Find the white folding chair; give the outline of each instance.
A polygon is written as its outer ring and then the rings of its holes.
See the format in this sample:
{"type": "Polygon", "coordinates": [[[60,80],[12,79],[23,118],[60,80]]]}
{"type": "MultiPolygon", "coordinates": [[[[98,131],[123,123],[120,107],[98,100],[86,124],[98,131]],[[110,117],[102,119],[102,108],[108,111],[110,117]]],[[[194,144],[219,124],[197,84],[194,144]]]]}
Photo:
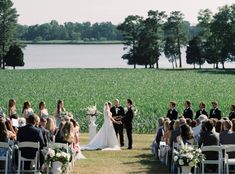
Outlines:
{"type": "Polygon", "coordinates": [[[235,145],[225,145],[225,154],[224,167],[225,169],[227,174],[229,174],[229,166],[231,165],[235,165],[235,157],[229,157],[229,154],[234,153],[235,155],[235,145]]]}
{"type": "Polygon", "coordinates": [[[204,159],[206,160],[202,161],[201,166],[202,164],[202,174],[206,173],[205,172],[205,164],[214,164],[218,165],[218,173],[223,173],[223,161],[222,152],[222,148],[221,146],[217,146],[213,145],[211,146],[204,146],[201,148],[202,152],[214,152],[218,153],[218,159],[216,160],[210,160],[204,159]]]}
{"type": "Polygon", "coordinates": [[[20,174],[22,172],[27,172],[24,169],[24,162],[34,162],[35,167],[34,168],[34,174],[35,174],[40,171],[39,166],[39,156],[40,158],[39,149],[39,142],[18,142],[18,174],[20,174]],[[32,159],[30,159],[22,157],[21,150],[23,148],[32,148],[37,150],[34,158],[32,159]],[[21,168],[22,166],[22,170],[21,168]]]}
{"type": "Polygon", "coordinates": [[[5,169],[4,170],[5,174],[9,173],[8,172],[8,168],[9,154],[9,144],[4,142],[0,142],[0,148],[1,148],[6,150],[6,155],[4,156],[0,156],[0,161],[4,161],[5,163],[5,169]]]}

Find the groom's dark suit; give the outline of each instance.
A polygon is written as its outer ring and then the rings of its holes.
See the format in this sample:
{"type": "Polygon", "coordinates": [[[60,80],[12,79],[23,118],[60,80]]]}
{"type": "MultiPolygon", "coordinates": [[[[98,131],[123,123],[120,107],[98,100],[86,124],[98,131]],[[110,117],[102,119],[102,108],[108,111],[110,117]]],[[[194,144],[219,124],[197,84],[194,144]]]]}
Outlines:
{"type": "Polygon", "coordinates": [[[128,149],[132,149],[132,121],[134,116],[134,112],[131,107],[130,107],[123,118],[122,122],[124,123],[124,126],[126,129],[128,140],[128,149]]]}
{"type": "MultiPolygon", "coordinates": [[[[124,146],[124,141],[123,128],[123,124],[117,124],[113,123],[114,127],[114,128],[117,136],[117,138],[119,133],[120,141],[120,145],[123,146],[124,146]]],[[[123,107],[119,106],[120,107],[115,107],[115,106],[110,109],[110,110],[112,114],[113,117],[118,116],[124,117],[123,116],[125,115],[123,107]]]]}

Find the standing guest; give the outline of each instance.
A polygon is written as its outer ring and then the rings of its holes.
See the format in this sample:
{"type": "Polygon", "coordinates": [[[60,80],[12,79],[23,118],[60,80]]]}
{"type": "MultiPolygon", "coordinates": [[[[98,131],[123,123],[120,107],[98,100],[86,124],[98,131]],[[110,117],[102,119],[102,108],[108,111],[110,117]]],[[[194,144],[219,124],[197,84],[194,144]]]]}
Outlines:
{"type": "Polygon", "coordinates": [[[233,132],[232,131],[232,127],[233,125],[231,121],[229,120],[225,120],[223,123],[223,127],[224,131],[220,133],[220,144],[224,145],[229,144],[235,144],[235,133],[233,132]]]}
{"type": "Polygon", "coordinates": [[[57,103],[57,108],[55,112],[54,116],[56,123],[56,127],[60,127],[59,126],[61,122],[61,118],[63,114],[63,112],[65,112],[66,111],[64,107],[64,102],[62,100],[58,100],[57,103]]]}
{"type": "Polygon", "coordinates": [[[171,109],[168,110],[167,117],[168,118],[171,120],[177,120],[178,118],[178,113],[176,109],[176,102],[172,101],[169,103],[169,108],[171,109]]]}
{"type": "Polygon", "coordinates": [[[230,108],[231,110],[231,111],[229,115],[229,120],[231,120],[235,118],[235,104],[233,104],[233,106],[232,104],[230,108]]]}
{"type": "Polygon", "coordinates": [[[47,108],[46,110],[46,105],[44,101],[41,101],[39,104],[39,112],[38,116],[41,118],[43,118],[47,119],[49,115],[48,112],[47,108]]]}
{"type": "Polygon", "coordinates": [[[167,144],[171,143],[170,142],[170,136],[171,132],[170,127],[170,122],[171,121],[168,120],[164,121],[164,134],[162,138],[162,142],[163,141],[167,144]]]}
{"type": "MultiPolygon", "coordinates": [[[[115,104],[110,110],[111,114],[112,112],[112,116],[116,121],[120,121],[123,117],[125,114],[124,109],[121,105],[120,107],[120,103],[118,99],[115,99],[114,104],[115,104]]],[[[120,146],[123,147],[124,145],[124,139],[123,128],[123,124],[119,124],[113,123],[116,135],[117,135],[117,138],[119,134],[120,142],[120,146]]]]}
{"type": "Polygon", "coordinates": [[[221,120],[217,120],[213,119],[212,121],[217,121],[215,122],[214,123],[215,127],[215,131],[218,133],[221,133],[223,130],[223,121],[221,120]]]}
{"type": "Polygon", "coordinates": [[[14,99],[10,99],[8,105],[8,116],[10,119],[14,118],[12,119],[18,119],[16,108],[16,101],[14,99]]]}
{"type": "Polygon", "coordinates": [[[218,107],[218,102],[216,101],[214,101],[210,104],[212,104],[212,110],[211,108],[209,118],[215,118],[219,120],[221,119],[222,115],[222,114],[218,107]]]}
{"type": "MultiPolygon", "coordinates": [[[[23,127],[20,127],[17,136],[17,138],[19,142],[39,142],[40,146],[40,150],[41,149],[46,146],[45,145],[45,144],[42,133],[39,129],[35,127],[36,123],[36,117],[33,113],[32,115],[28,116],[27,121],[27,125],[23,127]]],[[[23,148],[22,147],[21,152],[22,157],[32,159],[35,157],[36,153],[36,149],[28,148],[23,148]]],[[[30,168],[30,162],[25,162],[25,170],[29,170],[30,168]]],[[[42,162],[41,164],[43,164],[42,162]]]]}
{"type": "Polygon", "coordinates": [[[204,115],[208,116],[208,114],[205,109],[206,106],[204,102],[200,102],[199,105],[199,109],[196,113],[195,120],[198,118],[199,118],[200,115],[204,115]]]}
{"type": "Polygon", "coordinates": [[[125,115],[122,120],[123,123],[126,130],[128,141],[128,149],[132,149],[133,140],[132,137],[132,123],[134,116],[134,112],[132,106],[133,108],[133,103],[131,99],[127,99],[126,105],[128,110],[127,111],[125,115]]]}
{"type": "Polygon", "coordinates": [[[183,113],[183,116],[186,118],[190,118],[192,121],[193,117],[193,114],[192,105],[191,101],[187,100],[186,100],[184,104],[185,105],[185,109],[183,113]]]}
{"type": "Polygon", "coordinates": [[[52,118],[47,118],[47,120],[46,127],[45,127],[48,131],[49,129],[50,135],[50,141],[54,142],[54,137],[56,129],[54,121],[52,118]]]}
{"type": "Polygon", "coordinates": [[[177,137],[177,143],[181,145],[182,143],[192,145],[194,142],[193,134],[192,130],[190,126],[186,124],[184,124],[180,126],[180,136],[177,137]]]}
{"type": "Polygon", "coordinates": [[[25,119],[26,119],[30,116],[34,114],[34,112],[32,108],[31,107],[31,103],[29,101],[25,101],[27,102],[24,102],[23,106],[22,113],[25,119]]]}

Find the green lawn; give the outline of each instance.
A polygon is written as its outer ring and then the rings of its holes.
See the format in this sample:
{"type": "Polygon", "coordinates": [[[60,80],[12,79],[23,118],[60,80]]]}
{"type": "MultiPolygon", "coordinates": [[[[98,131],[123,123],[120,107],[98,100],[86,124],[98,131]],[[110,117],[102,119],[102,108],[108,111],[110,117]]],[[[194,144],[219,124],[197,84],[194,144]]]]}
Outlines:
{"type": "MultiPolygon", "coordinates": [[[[122,105],[124,105],[126,98],[132,98],[139,111],[137,116],[134,119],[134,126],[135,132],[142,133],[147,133],[154,132],[156,119],[160,116],[166,115],[169,100],[174,100],[178,103],[177,107],[179,112],[182,113],[184,100],[189,99],[193,102],[193,106],[196,111],[198,104],[201,100],[206,102],[208,110],[212,100],[218,100],[224,116],[228,116],[230,104],[235,103],[235,70],[228,71],[202,70],[178,70],[130,69],[49,69],[47,70],[0,70],[0,105],[6,109],[7,105],[7,101],[11,98],[16,98],[18,113],[20,113],[22,105],[25,100],[29,100],[33,103],[33,107],[37,112],[38,103],[42,100],[46,101],[50,114],[54,112],[56,106],[56,102],[59,98],[64,100],[66,109],[74,114],[80,123],[82,132],[87,131],[88,123],[84,109],[88,106],[97,104],[100,111],[102,111],[104,102],[110,100],[117,98],[121,100],[122,105]]],[[[102,122],[102,117],[98,117],[98,122],[100,126],[102,122]]]]}
{"type": "MultiPolygon", "coordinates": [[[[123,174],[136,173],[140,174],[149,173],[162,174],[168,172],[167,168],[159,163],[150,152],[150,145],[155,135],[147,134],[149,135],[143,134],[140,135],[135,133],[134,138],[134,150],[127,150],[124,148],[120,151],[83,151],[83,153],[87,159],[79,160],[75,163],[75,167],[71,173],[78,174],[88,174],[92,173],[99,174],[123,174]]],[[[82,134],[80,137],[80,142],[83,144],[88,142],[88,138],[87,134],[82,134]]]]}

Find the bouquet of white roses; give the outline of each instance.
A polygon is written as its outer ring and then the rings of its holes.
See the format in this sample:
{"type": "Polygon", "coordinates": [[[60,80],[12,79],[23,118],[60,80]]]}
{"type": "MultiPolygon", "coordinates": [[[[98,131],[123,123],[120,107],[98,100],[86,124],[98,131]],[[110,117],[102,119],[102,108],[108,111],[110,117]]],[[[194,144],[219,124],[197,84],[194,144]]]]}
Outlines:
{"type": "Polygon", "coordinates": [[[99,112],[96,106],[91,106],[86,108],[86,112],[88,116],[97,116],[102,113],[100,112],[99,112]]]}
{"type": "Polygon", "coordinates": [[[174,150],[174,159],[173,157],[174,163],[178,166],[188,166],[193,167],[197,166],[198,163],[202,162],[205,158],[200,148],[195,148],[186,144],[187,145],[182,145],[178,150],[174,150]]]}
{"type": "Polygon", "coordinates": [[[47,151],[45,158],[46,160],[46,162],[50,167],[52,163],[58,161],[62,163],[62,171],[65,172],[67,167],[67,163],[68,164],[71,157],[71,155],[66,152],[68,151],[64,148],[58,147],[52,147],[54,148],[49,148],[44,151],[47,151]]]}

